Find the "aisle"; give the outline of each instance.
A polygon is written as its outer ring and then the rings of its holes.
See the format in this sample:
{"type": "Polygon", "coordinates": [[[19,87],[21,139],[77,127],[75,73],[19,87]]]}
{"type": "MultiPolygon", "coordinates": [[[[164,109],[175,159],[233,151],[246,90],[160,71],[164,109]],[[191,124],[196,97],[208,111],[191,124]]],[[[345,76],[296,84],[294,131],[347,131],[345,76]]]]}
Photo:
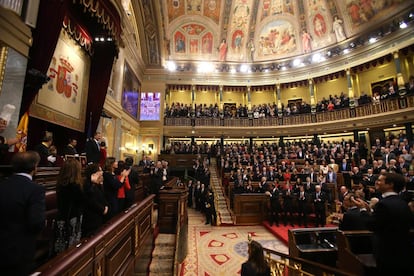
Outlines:
{"type": "Polygon", "coordinates": [[[188,247],[187,256],[181,267],[181,276],[215,275],[240,275],[241,264],[247,260],[247,238],[250,233],[253,239],[261,243],[264,247],[288,254],[288,249],[286,245],[278,239],[262,225],[252,226],[233,226],[234,224],[224,196],[221,181],[217,175],[216,166],[216,162],[213,158],[211,161],[211,172],[210,183],[215,195],[216,210],[218,215],[218,226],[204,225],[205,219],[204,215],[192,208],[188,208],[188,247]]]}
{"type": "Polygon", "coordinates": [[[221,181],[217,174],[217,169],[216,160],[212,157],[210,167],[210,184],[213,190],[215,197],[215,204],[217,215],[218,221],[218,225],[233,225],[234,223],[225,197],[221,181]]]}
{"type": "Polygon", "coordinates": [[[212,275],[218,276],[223,275],[240,275],[241,264],[247,260],[247,238],[250,233],[253,239],[261,243],[264,247],[288,254],[288,248],[262,225],[252,226],[218,226],[204,225],[204,216],[199,212],[191,208],[188,211],[188,219],[189,223],[188,234],[188,251],[187,256],[181,267],[181,276],[212,275]]]}

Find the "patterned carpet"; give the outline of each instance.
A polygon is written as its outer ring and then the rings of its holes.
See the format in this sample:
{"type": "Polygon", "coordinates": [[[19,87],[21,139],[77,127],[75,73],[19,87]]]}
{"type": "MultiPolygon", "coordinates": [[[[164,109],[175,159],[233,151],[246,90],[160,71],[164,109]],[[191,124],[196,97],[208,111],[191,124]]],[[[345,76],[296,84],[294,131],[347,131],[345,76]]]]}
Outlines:
{"type": "Polygon", "coordinates": [[[263,226],[216,226],[204,225],[204,219],[202,215],[194,210],[190,208],[189,213],[188,253],[181,270],[181,275],[186,276],[203,276],[240,275],[241,264],[247,260],[247,238],[250,233],[253,239],[259,242],[265,247],[288,254],[288,248],[263,226]]]}

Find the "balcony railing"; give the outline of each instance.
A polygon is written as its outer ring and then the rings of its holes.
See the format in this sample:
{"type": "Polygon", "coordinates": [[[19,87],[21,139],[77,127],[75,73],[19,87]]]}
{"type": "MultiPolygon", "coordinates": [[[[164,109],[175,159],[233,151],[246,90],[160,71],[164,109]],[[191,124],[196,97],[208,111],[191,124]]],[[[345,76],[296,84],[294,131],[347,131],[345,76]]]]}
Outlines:
{"type": "Polygon", "coordinates": [[[261,127],[282,126],[286,126],[308,124],[327,122],[357,118],[396,111],[414,107],[414,95],[409,95],[411,96],[383,100],[378,104],[371,103],[355,107],[356,108],[347,108],[331,111],[294,115],[278,117],[252,118],[169,118],[164,118],[164,126],[192,126],[196,127],[200,126],[209,127],[238,127],[242,128],[247,127],[261,127]]]}

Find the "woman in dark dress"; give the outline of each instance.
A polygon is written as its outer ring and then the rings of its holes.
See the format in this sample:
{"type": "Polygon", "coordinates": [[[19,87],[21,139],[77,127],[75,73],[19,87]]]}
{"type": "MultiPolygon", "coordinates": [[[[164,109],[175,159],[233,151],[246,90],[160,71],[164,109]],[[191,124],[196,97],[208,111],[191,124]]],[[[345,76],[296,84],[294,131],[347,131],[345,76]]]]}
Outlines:
{"type": "Polygon", "coordinates": [[[270,276],[271,274],[270,268],[264,257],[263,249],[260,243],[253,240],[248,244],[248,255],[249,253],[248,261],[242,264],[241,276],[270,276]]]}
{"type": "Polygon", "coordinates": [[[57,220],[55,227],[55,240],[54,247],[55,253],[59,253],[63,251],[68,247],[79,242],[81,237],[81,229],[84,199],[83,196],[83,186],[81,172],[81,165],[79,161],[75,159],[68,159],[61,168],[57,181],[56,189],[58,213],[57,220]]]}
{"type": "Polygon", "coordinates": [[[118,189],[122,187],[123,183],[128,175],[124,172],[121,173],[121,179],[114,173],[118,168],[118,163],[114,157],[108,157],[105,162],[105,166],[103,176],[103,187],[106,199],[109,204],[109,211],[107,219],[109,219],[116,215],[119,211],[118,196],[118,189]]]}
{"type": "Polygon", "coordinates": [[[103,184],[103,174],[102,170],[98,164],[91,164],[86,168],[85,175],[86,179],[84,187],[85,195],[84,218],[82,225],[82,233],[85,238],[92,235],[100,228],[104,221],[104,219],[107,214],[109,209],[109,205],[105,197],[102,184],[103,184]]]}

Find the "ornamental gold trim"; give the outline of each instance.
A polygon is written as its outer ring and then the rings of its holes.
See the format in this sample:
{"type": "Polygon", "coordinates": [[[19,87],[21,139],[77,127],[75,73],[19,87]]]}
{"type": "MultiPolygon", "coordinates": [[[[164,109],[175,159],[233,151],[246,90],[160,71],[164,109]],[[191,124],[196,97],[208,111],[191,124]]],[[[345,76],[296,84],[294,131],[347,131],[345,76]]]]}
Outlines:
{"type": "Polygon", "coordinates": [[[2,88],[4,76],[6,66],[8,51],[8,47],[4,45],[0,45],[0,96],[1,94],[2,88]]]}

